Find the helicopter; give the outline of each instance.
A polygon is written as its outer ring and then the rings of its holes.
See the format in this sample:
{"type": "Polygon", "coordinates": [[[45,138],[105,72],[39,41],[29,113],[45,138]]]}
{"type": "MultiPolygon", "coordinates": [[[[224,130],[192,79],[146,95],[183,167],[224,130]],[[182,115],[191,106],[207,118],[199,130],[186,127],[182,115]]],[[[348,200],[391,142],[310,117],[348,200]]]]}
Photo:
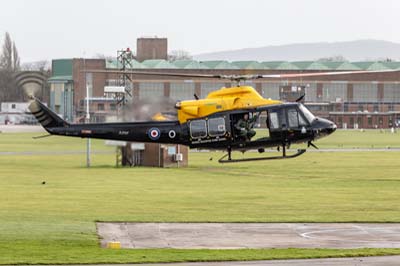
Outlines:
{"type": "MultiPolygon", "coordinates": [[[[49,134],[75,137],[104,139],[137,142],[149,142],[165,144],[180,144],[189,146],[190,148],[220,150],[228,152],[219,159],[219,163],[226,163],[261,160],[289,159],[297,157],[305,153],[307,149],[299,149],[293,154],[287,154],[287,150],[292,144],[306,143],[308,147],[318,148],[313,142],[318,139],[332,134],[337,128],[333,122],[323,118],[314,116],[301,102],[305,95],[303,95],[294,102],[285,102],[263,98],[253,87],[240,85],[241,81],[269,78],[275,79],[355,74],[393,71],[393,70],[379,71],[353,71],[260,75],[220,75],[124,71],[125,74],[149,75],[229,80],[238,84],[234,87],[218,89],[209,93],[205,99],[200,99],[194,94],[195,99],[176,102],[177,117],[171,120],[160,114],[156,115],[152,121],[72,124],[64,120],[33,96],[29,108],[32,113],[49,134]],[[231,157],[233,151],[241,151],[256,150],[260,153],[265,152],[265,148],[275,148],[283,153],[277,156],[257,157],[235,159],[231,157]],[[254,132],[255,136],[243,136],[238,125],[246,120],[248,126],[245,130],[254,132]],[[254,130],[256,124],[265,124],[269,134],[254,130]]],[[[99,70],[87,70],[91,72],[106,72],[99,70]]],[[[110,73],[121,73],[121,71],[106,71],[110,73]]]]}

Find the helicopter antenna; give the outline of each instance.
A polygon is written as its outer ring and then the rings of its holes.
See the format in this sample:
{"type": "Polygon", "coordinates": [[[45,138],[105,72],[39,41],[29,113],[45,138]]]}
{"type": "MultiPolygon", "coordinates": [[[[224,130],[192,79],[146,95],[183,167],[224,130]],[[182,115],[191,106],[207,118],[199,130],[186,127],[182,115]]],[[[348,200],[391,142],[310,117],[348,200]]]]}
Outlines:
{"type": "Polygon", "coordinates": [[[304,99],[305,95],[305,93],[303,94],[297,99],[296,98],[296,102],[300,102],[304,99]]]}

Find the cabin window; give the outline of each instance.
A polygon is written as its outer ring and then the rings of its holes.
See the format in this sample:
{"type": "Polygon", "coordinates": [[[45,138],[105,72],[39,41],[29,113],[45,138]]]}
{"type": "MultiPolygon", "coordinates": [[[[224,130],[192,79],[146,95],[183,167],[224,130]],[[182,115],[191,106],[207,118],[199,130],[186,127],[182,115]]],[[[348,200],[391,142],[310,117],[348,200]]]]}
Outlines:
{"type": "Polygon", "coordinates": [[[307,126],[307,123],[303,117],[298,111],[299,110],[292,108],[294,109],[288,109],[288,117],[289,127],[292,128],[297,128],[300,126],[307,126]]]}
{"type": "Polygon", "coordinates": [[[225,119],[223,118],[213,118],[208,120],[208,131],[210,136],[220,136],[224,135],[226,131],[225,126],[225,119]]]}
{"type": "Polygon", "coordinates": [[[204,120],[193,120],[195,121],[191,121],[190,126],[191,137],[194,138],[203,138],[207,136],[207,130],[206,121],[204,120]]]}
{"type": "Polygon", "coordinates": [[[278,113],[276,112],[271,112],[269,113],[270,119],[270,128],[273,129],[278,129],[279,127],[279,120],[278,113]]]}
{"type": "Polygon", "coordinates": [[[305,117],[308,121],[310,123],[312,123],[315,118],[315,117],[304,105],[300,104],[299,107],[300,110],[305,117]]]}
{"type": "Polygon", "coordinates": [[[300,126],[307,126],[307,122],[306,121],[300,113],[298,113],[299,122],[300,126]]]}
{"type": "Polygon", "coordinates": [[[289,109],[288,112],[288,119],[289,127],[292,128],[298,128],[299,126],[298,113],[296,109],[289,109]]]}

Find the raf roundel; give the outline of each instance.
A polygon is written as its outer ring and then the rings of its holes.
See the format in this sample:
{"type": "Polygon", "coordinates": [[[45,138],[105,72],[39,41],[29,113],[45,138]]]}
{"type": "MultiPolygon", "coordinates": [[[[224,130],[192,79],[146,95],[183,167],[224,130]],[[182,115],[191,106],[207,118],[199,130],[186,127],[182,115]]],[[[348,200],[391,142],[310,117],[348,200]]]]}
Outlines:
{"type": "Polygon", "coordinates": [[[176,136],[176,132],[174,130],[170,130],[168,134],[171,139],[175,138],[176,136]]]}
{"type": "Polygon", "coordinates": [[[160,130],[157,128],[150,128],[148,132],[148,135],[151,140],[158,140],[160,137],[160,130]]]}

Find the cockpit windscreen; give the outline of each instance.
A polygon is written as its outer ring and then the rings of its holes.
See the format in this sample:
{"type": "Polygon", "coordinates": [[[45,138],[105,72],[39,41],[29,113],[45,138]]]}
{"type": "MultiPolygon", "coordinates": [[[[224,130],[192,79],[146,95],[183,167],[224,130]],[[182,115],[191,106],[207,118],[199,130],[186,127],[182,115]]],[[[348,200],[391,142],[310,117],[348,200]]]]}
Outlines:
{"type": "Polygon", "coordinates": [[[299,108],[300,110],[304,115],[309,122],[309,123],[313,123],[312,122],[315,118],[315,117],[303,104],[299,104],[299,108]]]}

